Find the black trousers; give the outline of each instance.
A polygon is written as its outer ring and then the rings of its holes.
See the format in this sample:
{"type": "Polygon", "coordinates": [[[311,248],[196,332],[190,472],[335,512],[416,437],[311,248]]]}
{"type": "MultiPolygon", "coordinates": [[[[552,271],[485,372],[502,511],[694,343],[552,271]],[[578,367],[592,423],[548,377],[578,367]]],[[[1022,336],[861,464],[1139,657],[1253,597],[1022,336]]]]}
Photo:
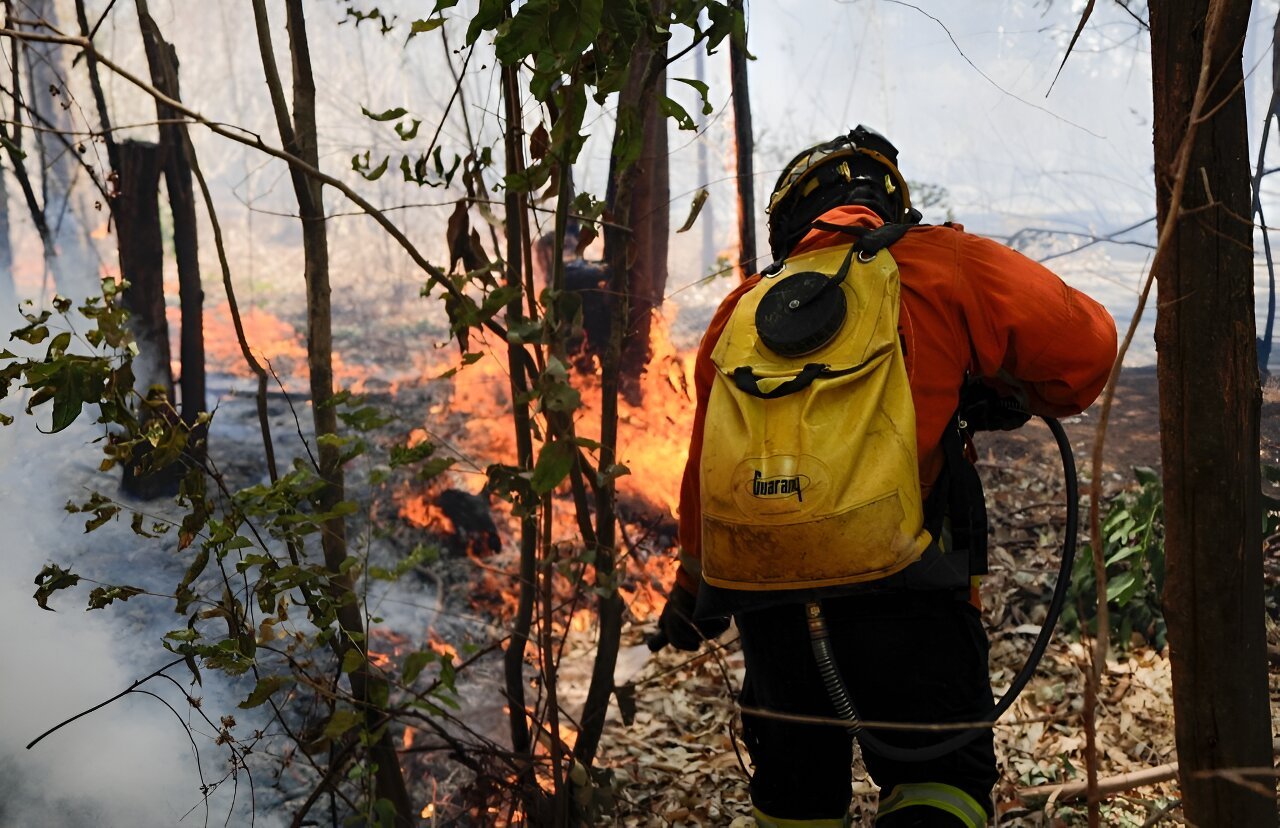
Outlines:
{"type": "MultiPolygon", "coordinates": [[[[988,641],[977,609],[951,592],[899,592],[887,594],[845,596],[822,601],[838,666],[862,720],[919,723],[974,721],[993,708],[988,669],[988,641]]],[[[757,715],[743,715],[744,737],[755,767],[751,783],[752,804],[770,816],[792,819],[818,819],[844,816],[851,801],[852,739],[842,727],[789,722],[757,715]]],[[[784,604],[734,615],[741,634],[746,670],[741,700],[743,706],[782,712],[834,717],[834,708],[815,664],[803,604],[784,604]]],[[[991,733],[987,731],[951,754],[926,762],[896,761],[863,748],[863,757],[871,776],[887,795],[895,785],[913,782],[944,783],[964,790],[991,813],[991,791],[998,777],[991,733]]],[[[906,747],[933,744],[956,731],[919,732],[879,730],[875,733],[885,742],[906,747]]]]}

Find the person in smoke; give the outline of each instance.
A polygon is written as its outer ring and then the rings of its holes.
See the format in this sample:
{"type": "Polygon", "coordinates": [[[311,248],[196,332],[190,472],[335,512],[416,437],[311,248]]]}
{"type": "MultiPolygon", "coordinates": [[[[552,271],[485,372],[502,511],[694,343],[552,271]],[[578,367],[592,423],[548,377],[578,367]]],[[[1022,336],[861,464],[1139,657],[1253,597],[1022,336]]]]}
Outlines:
{"type": "MultiPolygon", "coordinates": [[[[987,638],[980,616],[978,576],[985,571],[986,526],[965,423],[957,415],[962,389],[975,388],[1011,420],[986,427],[1015,427],[1032,414],[1067,416],[1084,410],[1101,391],[1116,354],[1116,325],[1103,307],[1016,251],[966,232],[958,225],[922,226],[890,141],[863,126],[803,151],[784,168],[769,200],[769,241],[775,263],[731,292],[712,319],[695,359],[696,411],[680,505],[681,565],[659,622],[661,639],[688,651],[725,632],[732,616],[740,633],[746,668],[742,696],[744,734],[754,767],[749,789],[759,826],[840,826],[849,824],[853,739],[847,727],[772,717],[772,712],[849,720],[851,710],[869,722],[935,723],[980,721],[992,711],[987,638]],[[882,331],[859,340],[873,321],[882,331]]],[[[998,772],[989,727],[936,756],[927,749],[954,734],[877,728],[861,745],[866,768],[881,790],[876,826],[981,826],[989,820],[998,772]]]]}

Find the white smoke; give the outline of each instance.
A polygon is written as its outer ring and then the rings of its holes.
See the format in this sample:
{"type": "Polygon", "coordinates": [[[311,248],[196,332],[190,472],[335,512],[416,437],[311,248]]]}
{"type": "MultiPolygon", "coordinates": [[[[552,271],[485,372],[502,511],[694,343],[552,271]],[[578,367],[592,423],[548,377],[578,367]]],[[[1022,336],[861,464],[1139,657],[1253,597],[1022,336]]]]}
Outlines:
{"type": "MultiPolygon", "coordinates": [[[[92,577],[146,584],[149,570],[167,579],[165,558],[174,558],[159,543],[135,537],[126,522],[116,521],[89,535],[83,532],[84,516],[65,512],[67,499],[84,498],[93,485],[113,495],[114,477],[97,473],[98,448],[89,442],[100,435],[85,417],[58,436],[36,433],[37,419],[22,414],[19,400],[7,400],[0,409],[18,418],[14,425],[0,429],[0,532],[5,541],[6,561],[0,580],[0,629],[6,630],[0,679],[0,826],[137,827],[206,824],[200,777],[190,740],[181,721],[158,700],[135,692],[63,728],[28,751],[24,746],[48,728],[117,694],[173,657],[157,645],[162,630],[182,625],[168,600],[141,596],[99,611],[85,612],[87,585],[52,596],[53,613],[37,608],[33,578],[46,562],[55,562],[92,577]]],[[[187,688],[191,676],[181,667],[170,672],[181,686],[155,679],[142,687],[165,697],[182,718],[191,720],[203,762],[205,783],[215,783],[226,774],[226,749],[214,746],[210,729],[186,704],[182,690],[206,698],[204,708],[214,720],[233,704],[225,687],[187,688]]],[[[242,773],[235,806],[232,780],[219,785],[210,797],[207,823],[221,825],[234,808],[233,824],[246,824],[249,789],[242,773]]]]}

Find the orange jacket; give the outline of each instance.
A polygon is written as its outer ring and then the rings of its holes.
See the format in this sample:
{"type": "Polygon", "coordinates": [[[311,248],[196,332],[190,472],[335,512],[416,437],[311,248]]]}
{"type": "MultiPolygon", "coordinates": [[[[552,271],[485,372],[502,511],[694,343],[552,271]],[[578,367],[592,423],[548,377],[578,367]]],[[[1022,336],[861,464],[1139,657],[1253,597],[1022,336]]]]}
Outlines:
{"type": "MultiPolygon", "coordinates": [[[[1100,304],[1068,286],[1047,269],[1011,249],[953,226],[914,227],[889,249],[900,270],[901,294],[900,329],[916,416],[920,478],[926,494],[945,462],[939,442],[959,402],[959,390],[967,375],[1018,387],[1026,395],[1032,414],[1068,416],[1086,409],[1102,390],[1116,355],[1116,329],[1112,317],[1100,304]]],[[[697,591],[701,537],[699,466],[707,404],[715,371],[710,356],[738,299],[761,278],[754,276],[732,291],[718,308],[700,345],[695,364],[696,413],[681,490],[679,534],[682,562],[677,581],[691,591],[697,591]]],[[[862,206],[843,206],[821,216],[826,223],[873,228],[884,222],[862,206]]],[[[792,255],[851,242],[849,235],[812,229],[797,246],[792,255]]]]}

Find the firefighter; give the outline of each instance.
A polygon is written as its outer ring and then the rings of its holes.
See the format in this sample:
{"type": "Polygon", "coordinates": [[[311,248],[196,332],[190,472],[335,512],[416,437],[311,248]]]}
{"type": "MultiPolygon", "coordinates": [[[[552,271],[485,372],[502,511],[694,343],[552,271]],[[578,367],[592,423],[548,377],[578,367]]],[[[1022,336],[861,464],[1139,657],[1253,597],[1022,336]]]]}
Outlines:
{"type": "MultiPolygon", "coordinates": [[[[680,502],[680,568],[659,622],[661,632],[674,647],[690,651],[725,632],[732,616],[740,634],[746,669],[741,698],[743,729],[754,767],[749,791],[759,826],[848,826],[854,737],[846,728],[770,716],[773,712],[831,719],[839,713],[812,644],[809,613],[823,617],[838,675],[863,721],[933,723],[978,721],[992,710],[987,638],[980,616],[976,575],[985,571],[985,522],[964,526],[965,494],[961,480],[976,479],[960,446],[956,416],[962,389],[976,380],[1024,415],[1066,416],[1084,411],[1101,391],[1116,355],[1116,326],[1106,309],[1018,252],[955,226],[921,226],[892,143],[871,129],[862,126],[802,152],[785,167],[770,197],[768,227],[774,264],[733,290],[713,316],[695,363],[696,411],[680,502]],[[771,508],[818,502],[818,471],[796,471],[807,461],[845,481],[830,464],[863,463],[858,453],[884,453],[871,442],[842,456],[847,441],[898,433],[911,460],[909,481],[894,483],[901,521],[888,533],[844,520],[839,509],[810,520],[800,535],[783,517],[753,528],[748,504],[733,526],[724,522],[725,487],[736,486],[751,462],[771,462],[779,440],[796,431],[806,441],[819,431],[842,434],[821,457],[777,462],[769,473],[756,469],[735,498],[771,508]],[[848,321],[868,312],[854,292],[866,273],[883,274],[897,327],[894,354],[906,404],[887,413],[889,428],[859,429],[865,398],[829,395],[785,411],[840,407],[818,423],[779,425],[779,365],[805,366],[800,374],[834,377],[863,369],[831,367],[848,321]],[[766,310],[769,290],[788,308],[816,330],[764,329],[779,317],[766,310]],[[772,430],[759,446],[734,446],[757,432],[733,430],[755,417],[772,430]],[[801,285],[802,266],[821,270],[812,288],[801,285]],[[726,472],[725,451],[739,451],[734,467],[726,472]],[[879,239],[870,251],[851,252],[866,239],[879,239]],[[879,563],[841,568],[865,555],[879,563]]],[[[945,755],[919,760],[861,745],[865,766],[880,790],[876,826],[983,826],[993,813],[991,791],[998,777],[990,728],[945,755]]],[[[906,750],[938,743],[937,732],[885,729],[878,736],[906,750]]],[[[892,407],[892,375],[873,405],[892,407]]],[[[877,475],[874,462],[854,476],[877,475]]]]}

